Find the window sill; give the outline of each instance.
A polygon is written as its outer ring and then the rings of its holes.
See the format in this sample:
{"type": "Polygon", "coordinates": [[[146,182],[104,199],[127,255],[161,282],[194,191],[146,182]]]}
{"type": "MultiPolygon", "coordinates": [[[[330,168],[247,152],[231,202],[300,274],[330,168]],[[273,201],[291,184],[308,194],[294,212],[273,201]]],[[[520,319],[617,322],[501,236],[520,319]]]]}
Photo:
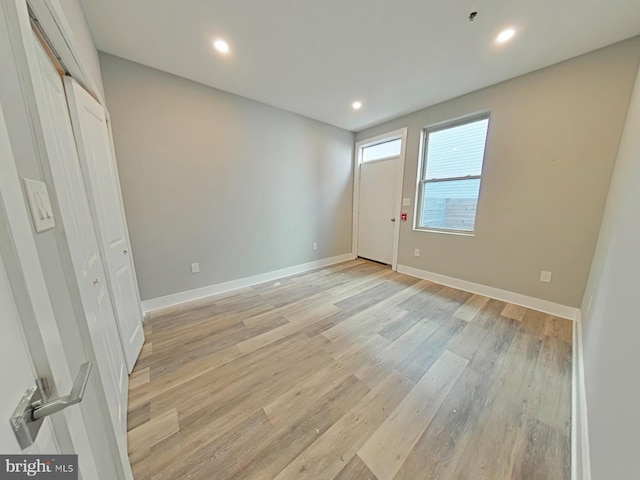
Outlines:
{"type": "Polygon", "coordinates": [[[418,232],[433,233],[452,235],[460,236],[473,237],[475,236],[475,231],[450,230],[430,228],[420,228],[414,227],[413,230],[418,232]]]}

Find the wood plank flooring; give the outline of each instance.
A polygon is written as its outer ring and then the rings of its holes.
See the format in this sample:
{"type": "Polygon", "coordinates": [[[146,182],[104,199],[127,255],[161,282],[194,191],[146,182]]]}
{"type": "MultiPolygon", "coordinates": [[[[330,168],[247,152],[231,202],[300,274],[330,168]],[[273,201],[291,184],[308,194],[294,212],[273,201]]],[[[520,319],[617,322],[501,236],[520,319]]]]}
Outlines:
{"type": "Polygon", "coordinates": [[[128,423],[130,456],[136,480],[203,479],[417,480],[422,479],[538,479],[561,480],[570,478],[570,437],[572,322],[535,311],[399,274],[372,262],[356,260],[201,301],[154,316],[145,322],[146,342],[130,380],[128,423]]]}

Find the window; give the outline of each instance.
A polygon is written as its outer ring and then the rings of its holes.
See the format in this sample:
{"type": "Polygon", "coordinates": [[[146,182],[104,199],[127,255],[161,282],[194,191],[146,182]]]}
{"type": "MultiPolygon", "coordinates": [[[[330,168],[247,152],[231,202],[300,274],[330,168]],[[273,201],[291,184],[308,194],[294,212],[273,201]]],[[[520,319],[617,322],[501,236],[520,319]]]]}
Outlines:
{"type": "Polygon", "coordinates": [[[425,129],[419,193],[419,209],[417,217],[417,229],[450,231],[467,233],[474,231],[475,221],[489,119],[487,114],[435,127],[425,129]]]}
{"type": "Polygon", "coordinates": [[[401,137],[396,139],[383,141],[383,142],[368,146],[362,149],[362,162],[364,163],[379,160],[399,157],[401,152],[401,137]]]}

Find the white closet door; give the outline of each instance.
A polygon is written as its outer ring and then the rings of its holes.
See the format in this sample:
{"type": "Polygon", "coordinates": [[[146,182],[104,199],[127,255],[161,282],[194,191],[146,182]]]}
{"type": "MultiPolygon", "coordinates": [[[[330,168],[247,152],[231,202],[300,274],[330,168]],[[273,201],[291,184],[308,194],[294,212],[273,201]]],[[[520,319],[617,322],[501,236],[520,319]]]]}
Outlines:
{"type": "Polygon", "coordinates": [[[70,77],[65,77],[65,85],[77,147],[94,216],[95,225],[101,241],[101,249],[105,263],[118,323],[120,338],[128,370],[131,372],[144,342],[144,335],[142,325],[142,316],[130,252],[128,238],[121,200],[117,170],[104,110],[98,102],[70,77]]]}
{"type": "Polygon", "coordinates": [[[38,45],[38,59],[43,81],[43,91],[38,93],[38,104],[51,172],[83,308],[96,356],[97,365],[105,392],[111,418],[119,446],[126,457],[126,425],[128,377],[119,339],[116,321],[105,279],[105,273],[80,166],[74,143],[62,80],[42,49],[38,45]]]}

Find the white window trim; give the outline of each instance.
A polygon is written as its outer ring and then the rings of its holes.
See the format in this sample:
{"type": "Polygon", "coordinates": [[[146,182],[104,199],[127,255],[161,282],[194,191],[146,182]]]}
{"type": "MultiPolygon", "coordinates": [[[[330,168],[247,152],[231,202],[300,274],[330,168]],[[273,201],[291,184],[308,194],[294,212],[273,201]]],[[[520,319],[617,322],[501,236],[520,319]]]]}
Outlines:
{"type": "MultiPolygon", "coordinates": [[[[464,116],[425,126],[421,132],[418,159],[418,168],[416,178],[416,195],[414,202],[413,230],[419,232],[444,234],[474,237],[477,230],[477,210],[473,230],[464,230],[430,227],[421,227],[419,215],[422,202],[424,184],[426,183],[423,178],[426,165],[426,159],[425,157],[428,137],[429,133],[434,132],[484,119],[488,119],[490,124],[491,112],[487,110],[464,116]]],[[[483,160],[481,174],[467,177],[462,177],[462,179],[480,179],[480,189],[478,195],[478,206],[480,203],[480,199],[482,192],[482,179],[484,175],[484,171],[488,141],[489,139],[489,131],[487,131],[483,156],[483,160]]]]}
{"type": "Polygon", "coordinates": [[[394,225],[394,237],[392,263],[392,270],[397,271],[398,265],[398,255],[402,202],[405,159],[406,154],[407,132],[407,127],[356,142],[355,149],[354,182],[353,195],[352,236],[352,254],[357,257],[358,253],[359,217],[360,170],[363,163],[363,149],[369,146],[381,143],[388,140],[401,139],[401,149],[399,157],[392,157],[372,161],[366,163],[373,163],[394,158],[399,158],[396,189],[396,204],[394,209],[396,221],[394,225]]]}

